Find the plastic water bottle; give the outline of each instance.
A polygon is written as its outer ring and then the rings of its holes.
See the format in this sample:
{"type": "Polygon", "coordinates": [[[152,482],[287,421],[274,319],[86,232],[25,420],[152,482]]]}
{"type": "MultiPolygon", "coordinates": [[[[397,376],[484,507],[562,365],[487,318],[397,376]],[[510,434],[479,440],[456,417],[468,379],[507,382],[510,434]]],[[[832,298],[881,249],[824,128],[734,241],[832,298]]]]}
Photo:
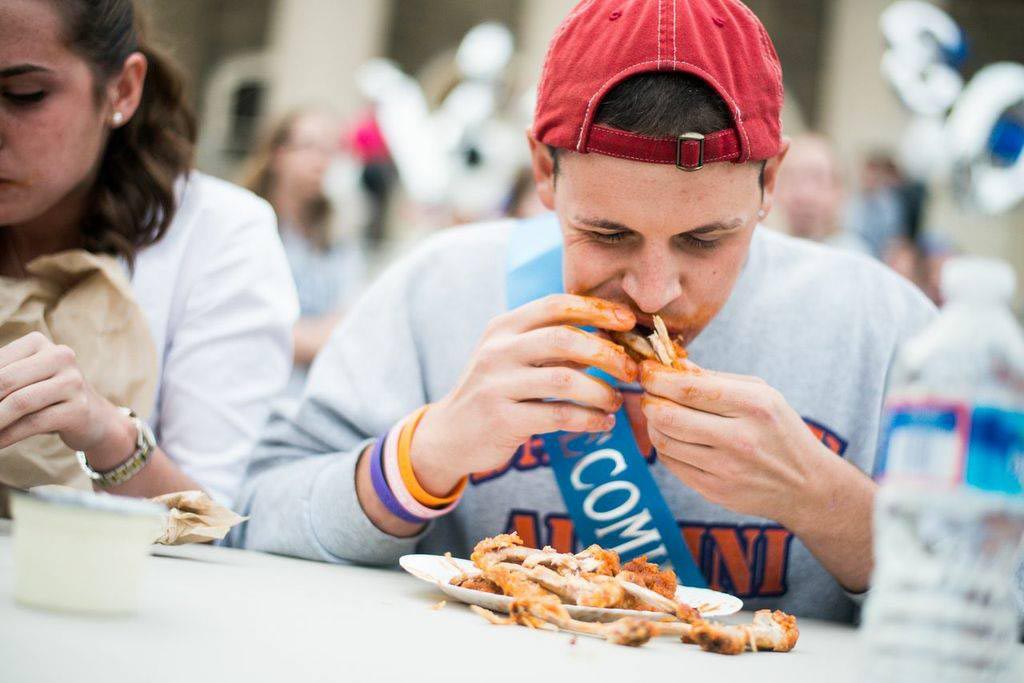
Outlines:
{"type": "Polygon", "coordinates": [[[947,262],[942,275],[942,291],[947,303],[937,319],[900,349],[890,379],[879,464],[876,473],[881,484],[876,502],[874,522],[875,564],[871,590],[863,614],[862,631],[867,647],[867,681],[1024,681],[1018,651],[1018,615],[1024,611],[1020,546],[1024,530],[1024,336],[1009,308],[1016,282],[1012,269],[1002,261],[964,257],[947,262]]]}

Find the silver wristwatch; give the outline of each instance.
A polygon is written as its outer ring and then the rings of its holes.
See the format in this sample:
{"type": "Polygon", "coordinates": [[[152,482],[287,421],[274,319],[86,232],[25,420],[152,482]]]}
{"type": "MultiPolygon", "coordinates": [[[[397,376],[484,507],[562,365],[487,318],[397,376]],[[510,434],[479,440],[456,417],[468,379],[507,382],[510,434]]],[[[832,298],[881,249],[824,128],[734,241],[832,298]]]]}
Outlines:
{"type": "Polygon", "coordinates": [[[123,414],[131,419],[137,431],[136,445],[133,453],[123,462],[111,470],[100,472],[96,471],[89,464],[83,451],[76,451],[76,456],[82,469],[92,481],[104,488],[120,485],[130,480],[143,468],[156,448],[156,439],[150,427],[129,408],[120,408],[123,414]]]}

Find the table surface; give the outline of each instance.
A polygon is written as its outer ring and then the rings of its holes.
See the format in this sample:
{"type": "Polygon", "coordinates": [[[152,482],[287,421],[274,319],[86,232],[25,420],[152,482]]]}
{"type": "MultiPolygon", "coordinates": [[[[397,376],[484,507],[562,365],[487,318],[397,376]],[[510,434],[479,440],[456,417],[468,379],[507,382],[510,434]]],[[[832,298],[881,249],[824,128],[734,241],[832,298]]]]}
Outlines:
{"type": "Polygon", "coordinates": [[[793,653],[749,653],[735,657],[714,655],[671,639],[658,639],[639,649],[615,646],[595,638],[490,625],[461,605],[450,601],[441,609],[431,609],[445,597],[438,589],[401,571],[315,563],[244,551],[204,546],[156,547],[147,567],[141,610],[130,617],[98,617],[47,612],[18,605],[13,599],[13,564],[9,523],[0,523],[0,679],[6,682],[169,681],[410,681],[523,681],[527,671],[537,680],[581,681],[632,680],[689,680],[756,681],[760,683],[827,680],[831,683],[862,680],[863,652],[860,638],[852,627],[806,619],[800,620],[801,638],[793,653]]]}

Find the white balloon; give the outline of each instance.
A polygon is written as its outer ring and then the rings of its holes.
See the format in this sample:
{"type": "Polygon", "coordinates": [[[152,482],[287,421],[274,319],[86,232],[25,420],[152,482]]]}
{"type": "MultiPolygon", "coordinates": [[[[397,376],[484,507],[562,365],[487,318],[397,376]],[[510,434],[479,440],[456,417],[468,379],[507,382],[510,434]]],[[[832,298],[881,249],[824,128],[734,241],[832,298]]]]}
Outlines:
{"type": "Polygon", "coordinates": [[[462,218],[477,220],[496,217],[502,210],[520,170],[529,161],[521,131],[515,127],[500,120],[490,120],[466,139],[466,143],[473,146],[477,154],[476,163],[469,164],[464,154],[460,154],[455,158],[448,202],[462,218]]]}
{"type": "Polygon", "coordinates": [[[510,137],[507,125],[494,122],[502,87],[501,79],[513,55],[512,33],[502,24],[490,22],[476,26],[462,39],[455,61],[464,79],[448,95],[436,111],[431,111],[419,83],[388,60],[376,59],[365,63],[356,74],[358,88],[376,105],[378,123],[387,142],[403,185],[414,200],[426,204],[455,206],[463,213],[484,214],[498,210],[524,160],[507,149],[512,138],[517,148],[524,148],[520,132],[510,137]],[[474,163],[469,163],[467,152],[474,149],[474,163]]]}
{"type": "Polygon", "coordinates": [[[392,61],[381,58],[374,58],[357,67],[355,74],[356,84],[362,94],[370,100],[375,102],[389,89],[404,81],[406,76],[392,61]]]}
{"type": "Polygon", "coordinates": [[[1024,104],[1024,65],[1007,62],[988,65],[973,77],[954,107],[947,122],[946,134],[951,162],[958,171],[966,186],[961,189],[971,203],[984,212],[994,214],[1008,210],[1024,198],[1024,153],[1010,166],[994,165],[989,146],[989,140],[998,121],[1010,110],[1024,104]]]}
{"type": "Polygon", "coordinates": [[[387,60],[371,60],[360,68],[357,74],[357,84],[376,105],[376,118],[404,186],[416,201],[430,204],[442,201],[448,184],[444,151],[434,130],[425,96],[417,81],[402,72],[387,60]]]}
{"type": "Polygon", "coordinates": [[[907,127],[900,142],[898,154],[900,168],[910,177],[921,182],[943,177],[949,171],[949,157],[947,151],[945,121],[941,116],[921,117],[914,119],[907,127]]]}
{"type": "Polygon", "coordinates": [[[963,39],[961,30],[952,18],[936,6],[921,0],[901,0],[892,4],[880,16],[880,27],[889,45],[882,61],[882,72],[907,107],[916,113],[928,116],[944,113],[955,101],[963,86],[963,80],[959,73],[945,61],[944,51],[956,53],[962,51],[963,39]]]}
{"type": "Polygon", "coordinates": [[[478,125],[482,123],[494,114],[497,104],[497,94],[494,87],[489,84],[476,81],[464,81],[452,89],[439,108],[454,120],[459,122],[464,126],[478,125]]]}
{"type": "Polygon", "coordinates": [[[500,77],[512,58],[514,47],[514,41],[511,31],[502,24],[495,22],[485,22],[471,29],[462,40],[456,55],[456,64],[462,74],[468,79],[493,80],[500,77]]]}

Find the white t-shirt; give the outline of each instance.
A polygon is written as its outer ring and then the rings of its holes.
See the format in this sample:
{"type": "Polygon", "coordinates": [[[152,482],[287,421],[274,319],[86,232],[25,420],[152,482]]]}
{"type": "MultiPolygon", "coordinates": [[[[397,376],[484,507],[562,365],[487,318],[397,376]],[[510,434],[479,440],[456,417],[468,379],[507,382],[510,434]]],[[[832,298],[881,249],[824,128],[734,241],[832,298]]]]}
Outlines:
{"type": "Polygon", "coordinates": [[[229,183],[195,172],[179,184],[179,207],[162,240],[138,253],[132,280],[133,291],[147,319],[156,347],[159,369],[157,396],[149,418],[162,450],[220,503],[232,504],[246,469],[252,447],[267,417],[271,401],[284,389],[292,364],[292,329],[298,313],[296,292],[277,231],[275,213],[265,201],[229,183]]]}

